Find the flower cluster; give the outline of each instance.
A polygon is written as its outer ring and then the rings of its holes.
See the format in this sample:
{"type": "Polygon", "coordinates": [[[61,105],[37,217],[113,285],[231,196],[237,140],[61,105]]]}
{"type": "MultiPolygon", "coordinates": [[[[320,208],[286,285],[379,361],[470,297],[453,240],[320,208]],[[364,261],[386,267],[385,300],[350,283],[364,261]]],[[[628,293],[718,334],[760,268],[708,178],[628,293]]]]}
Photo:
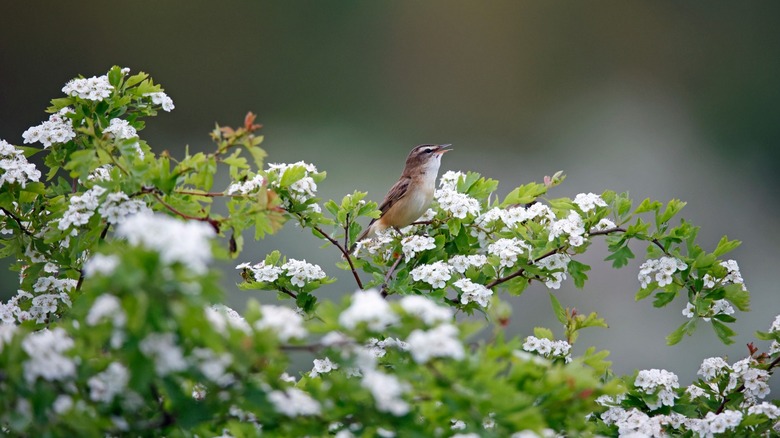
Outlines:
{"type": "Polygon", "coordinates": [[[117,118],[113,118],[110,122],[108,127],[103,130],[103,133],[108,135],[109,137],[122,140],[137,138],[137,131],[128,121],[117,118]]]}
{"type": "MultiPolygon", "coordinates": [[[[99,197],[107,190],[99,185],[95,185],[94,187],[88,190],[82,195],[78,195],[70,197],[70,204],[68,209],[59,221],[57,226],[61,230],[66,230],[72,226],[81,226],[87,224],[90,219],[99,205],[99,197]]],[[[72,233],[77,233],[74,229],[72,233]]]]}
{"type": "Polygon", "coordinates": [[[186,362],[181,348],[176,342],[176,336],[172,333],[151,333],[143,339],[139,345],[140,351],[149,358],[153,360],[156,373],[160,376],[164,376],[173,372],[181,371],[187,368],[187,362],[186,362]]]}
{"type": "Polygon", "coordinates": [[[22,348],[28,356],[27,360],[23,362],[24,376],[27,382],[31,384],[39,377],[47,381],[62,380],[74,377],[76,373],[76,365],[74,360],[62,354],[74,347],[74,341],[67,334],[64,329],[58,327],[52,330],[45,329],[41,331],[29,334],[22,340],[22,348]]]}
{"type": "Polygon", "coordinates": [[[407,339],[409,350],[414,360],[418,363],[425,363],[435,357],[448,357],[458,360],[464,359],[465,353],[464,348],[458,337],[458,329],[454,326],[450,324],[442,324],[434,328],[426,331],[417,329],[412,332],[407,339]]]}
{"type": "Polygon", "coordinates": [[[313,359],[313,369],[309,372],[310,377],[316,377],[321,374],[325,374],[330,372],[339,368],[338,364],[334,363],[327,357],[324,359],[313,359]]]}
{"type": "Polygon", "coordinates": [[[606,207],[607,205],[605,201],[600,196],[593,193],[581,193],[576,195],[573,201],[580,209],[581,211],[586,213],[593,210],[597,207],[606,207]]]}
{"type": "Polygon", "coordinates": [[[111,402],[116,396],[121,394],[126,390],[129,379],[129,373],[127,368],[123,365],[117,362],[112,362],[105,370],[90,378],[87,383],[90,389],[90,400],[107,403],[111,402]]]}
{"type": "Polygon", "coordinates": [[[660,288],[672,283],[673,274],[678,271],[682,271],[688,268],[688,265],[678,258],[672,257],[660,257],[662,258],[648,260],[641,265],[638,277],[642,289],[649,287],[655,280],[660,288]]]}
{"type": "Polygon", "coordinates": [[[247,195],[253,193],[262,188],[265,183],[265,178],[259,174],[243,182],[239,182],[231,184],[228,188],[226,192],[227,195],[237,195],[235,194],[247,195]]]}
{"type": "Polygon", "coordinates": [[[48,120],[23,132],[22,136],[25,144],[40,142],[46,149],[54,144],[67,142],[73,139],[76,135],[71,121],[66,115],[73,112],[71,108],[65,107],[50,116],[48,120]]]}
{"type": "Polygon", "coordinates": [[[464,305],[474,301],[483,307],[488,307],[493,291],[483,285],[472,282],[469,278],[463,278],[454,282],[454,286],[461,290],[462,293],[459,301],[464,305]]]}
{"type": "Polygon", "coordinates": [[[665,370],[653,369],[648,370],[643,370],[639,372],[635,380],[634,385],[646,394],[657,396],[657,399],[652,401],[646,400],[647,405],[649,409],[654,410],[664,406],[674,406],[674,402],[677,397],[676,391],[679,387],[678,378],[675,374],[665,370]]]}
{"type": "Polygon", "coordinates": [[[585,232],[584,223],[582,218],[576,211],[572,210],[566,218],[554,221],[550,226],[548,240],[552,241],[563,235],[567,235],[569,244],[574,247],[578,247],[584,244],[585,240],[584,236],[585,232]]]}
{"type": "Polygon", "coordinates": [[[487,250],[489,254],[499,257],[499,266],[508,268],[515,265],[519,256],[525,252],[530,259],[532,248],[529,244],[518,238],[502,238],[489,245],[487,250]]]}
{"type": "Polygon", "coordinates": [[[321,280],[327,277],[325,273],[318,265],[308,263],[304,260],[297,260],[291,258],[280,267],[262,261],[254,265],[247,263],[243,263],[236,266],[236,269],[246,269],[250,271],[254,279],[259,282],[272,283],[278,279],[280,275],[284,274],[289,278],[291,283],[298,287],[304,287],[307,282],[321,280]]]}
{"type": "Polygon", "coordinates": [[[407,414],[410,409],[409,404],[402,398],[403,394],[410,390],[410,386],[406,383],[401,381],[395,376],[375,370],[364,370],[364,374],[361,382],[361,386],[369,390],[375,401],[376,407],[379,411],[386,412],[396,416],[401,416],[407,414]]]}
{"type": "Polygon", "coordinates": [[[319,415],[321,408],[320,404],[305,392],[297,388],[288,388],[284,391],[278,390],[273,391],[268,394],[268,398],[278,412],[289,417],[319,415]]]}
{"type": "Polygon", "coordinates": [[[436,248],[435,239],[431,237],[427,236],[412,235],[402,238],[401,243],[403,252],[407,261],[413,258],[418,253],[427,250],[434,249],[436,248]]]}
{"type": "Polygon", "coordinates": [[[150,97],[153,104],[161,106],[164,111],[168,112],[172,111],[175,107],[173,102],[171,98],[167,94],[163,92],[154,92],[145,94],[145,96],[150,97]]]}
{"type": "Polygon", "coordinates": [[[349,329],[354,329],[361,323],[366,323],[369,329],[375,331],[380,331],[390,325],[394,324],[398,321],[398,317],[392,310],[388,302],[374,289],[370,289],[363,292],[358,292],[353,295],[350,306],[340,314],[339,319],[340,325],[349,329]]]}
{"type": "Polygon", "coordinates": [[[534,336],[528,336],[523,346],[523,350],[530,352],[535,352],[548,359],[562,358],[567,362],[571,361],[571,344],[562,340],[558,341],[554,341],[544,338],[538,338],[534,336]]]}
{"type": "Polygon", "coordinates": [[[289,187],[291,197],[298,202],[303,203],[315,197],[317,189],[317,185],[312,175],[317,173],[317,167],[311,164],[301,161],[291,164],[269,164],[269,168],[266,172],[269,180],[269,184],[273,187],[280,188],[285,173],[291,169],[299,166],[305,170],[304,176],[292,183],[289,187]]]}
{"type": "Polygon", "coordinates": [[[62,92],[67,95],[71,96],[94,101],[101,101],[109,97],[115,88],[110,84],[107,75],[101,76],[95,76],[88,78],[84,78],[74,79],[70,81],[62,88],[62,92]]]}
{"type": "Polygon", "coordinates": [[[454,316],[453,312],[450,308],[437,305],[431,300],[419,295],[410,295],[400,299],[400,305],[406,314],[415,316],[423,321],[426,325],[434,325],[440,322],[451,322],[454,316]]]}
{"type": "Polygon", "coordinates": [[[713,288],[717,284],[723,285],[734,284],[738,284],[742,285],[742,289],[745,290],[744,281],[741,275],[739,267],[735,260],[730,260],[726,261],[721,261],[719,265],[723,267],[728,271],[724,277],[717,280],[709,274],[705,274],[703,279],[705,288],[713,288]]]}
{"type": "Polygon", "coordinates": [[[266,305],[262,307],[262,318],[255,323],[254,327],[259,330],[270,330],[276,333],[280,341],[286,342],[293,338],[304,338],[307,334],[302,316],[293,310],[282,306],[266,305]]]}
{"type": "Polygon", "coordinates": [[[453,255],[448,261],[449,265],[457,272],[463,274],[470,267],[475,267],[480,268],[486,264],[487,264],[487,256],[480,254],[474,254],[472,255],[453,255]]]}
{"type": "Polygon", "coordinates": [[[569,255],[565,253],[557,253],[537,261],[536,265],[549,271],[545,280],[545,284],[548,288],[555,289],[559,289],[562,281],[567,278],[568,265],[571,259],[569,255]]]}
{"type": "Polygon", "coordinates": [[[481,210],[479,202],[472,197],[454,190],[445,188],[435,191],[434,196],[439,206],[442,210],[451,213],[455,218],[464,219],[469,215],[478,216],[481,210]]]}
{"type": "Polygon", "coordinates": [[[130,216],[139,213],[151,214],[151,211],[143,201],[136,199],[130,199],[127,194],[120,192],[114,192],[107,195],[105,200],[98,209],[98,213],[110,224],[121,224],[130,216]]]}
{"type": "MultiPolygon", "coordinates": [[[[706,310],[704,314],[699,315],[703,320],[709,322],[713,316],[721,314],[727,315],[731,315],[735,313],[734,307],[725,299],[720,299],[712,302],[708,310],[706,310]]],[[[692,318],[697,315],[695,312],[696,308],[690,301],[682,311],[682,314],[688,318],[692,318]]]]}
{"type": "Polygon", "coordinates": [[[35,182],[39,181],[41,174],[33,163],[28,162],[23,152],[4,140],[0,140],[0,168],[3,172],[0,176],[0,185],[18,183],[24,188],[28,182],[35,182]]]}
{"type": "Polygon", "coordinates": [[[132,246],[141,246],[157,251],[164,262],[171,264],[178,262],[186,266],[194,272],[201,274],[206,272],[211,256],[210,238],[214,235],[214,229],[206,223],[191,221],[185,222],[160,214],[147,214],[141,213],[129,217],[117,227],[115,234],[126,239],[132,246]]]}
{"type": "Polygon", "coordinates": [[[433,263],[418,266],[411,271],[410,274],[415,281],[422,281],[430,284],[433,288],[438,289],[445,287],[452,275],[452,267],[444,262],[438,261],[433,263]]]}

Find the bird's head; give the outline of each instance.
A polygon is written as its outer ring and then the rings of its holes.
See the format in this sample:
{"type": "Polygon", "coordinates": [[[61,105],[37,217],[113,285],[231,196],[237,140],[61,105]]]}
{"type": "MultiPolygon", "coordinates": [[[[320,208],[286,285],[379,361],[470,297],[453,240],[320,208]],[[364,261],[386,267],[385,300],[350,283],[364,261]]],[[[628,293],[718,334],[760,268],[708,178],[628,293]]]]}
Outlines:
{"type": "Polygon", "coordinates": [[[441,161],[441,156],[445,153],[449,151],[450,144],[443,144],[439,145],[433,144],[421,144],[412,149],[407,158],[404,173],[408,173],[414,170],[421,172],[433,171],[435,173],[437,172],[441,161]]]}

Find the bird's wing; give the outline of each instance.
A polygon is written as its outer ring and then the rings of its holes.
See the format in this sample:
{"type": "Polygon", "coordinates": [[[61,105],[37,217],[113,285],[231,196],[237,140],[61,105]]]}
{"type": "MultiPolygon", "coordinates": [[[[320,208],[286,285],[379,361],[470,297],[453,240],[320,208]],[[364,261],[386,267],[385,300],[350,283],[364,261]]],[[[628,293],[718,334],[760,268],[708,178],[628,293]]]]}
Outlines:
{"type": "Polygon", "coordinates": [[[407,177],[403,177],[393,185],[378,208],[383,216],[396,202],[404,197],[410,185],[411,178],[407,177]]]}

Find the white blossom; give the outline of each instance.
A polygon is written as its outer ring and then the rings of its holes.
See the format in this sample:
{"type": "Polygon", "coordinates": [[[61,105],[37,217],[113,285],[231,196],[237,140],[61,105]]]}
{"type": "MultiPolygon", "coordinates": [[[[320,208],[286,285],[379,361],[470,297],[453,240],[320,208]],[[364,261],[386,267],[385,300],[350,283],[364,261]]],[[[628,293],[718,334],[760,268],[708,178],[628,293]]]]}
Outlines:
{"type": "Polygon", "coordinates": [[[208,379],[223,387],[231,384],[235,382],[234,376],[226,370],[232,364],[233,360],[232,355],[228,353],[217,354],[216,352],[208,348],[194,348],[192,354],[192,358],[196,361],[198,369],[208,379]]]}
{"type": "Polygon", "coordinates": [[[597,206],[606,207],[607,205],[606,203],[600,196],[593,193],[579,193],[573,201],[582,211],[586,213],[596,208],[597,206]]]}
{"type": "Polygon", "coordinates": [[[29,358],[23,362],[24,376],[28,384],[33,384],[38,377],[50,381],[67,379],[76,375],[76,365],[74,360],[62,354],[74,346],[74,341],[67,334],[64,329],[58,327],[51,330],[45,329],[41,331],[28,334],[22,341],[21,346],[29,358]]]}
{"type": "Polygon", "coordinates": [[[673,274],[678,271],[682,271],[688,268],[687,264],[675,257],[660,257],[662,258],[648,260],[641,265],[638,277],[642,289],[647,288],[653,281],[657,282],[659,287],[663,287],[671,283],[673,274]]]}
{"type": "Polygon", "coordinates": [[[606,218],[602,218],[597,224],[592,227],[590,231],[592,232],[597,231],[603,231],[612,229],[616,228],[616,224],[612,221],[606,218]]]}
{"type": "Polygon", "coordinates": [[[289,417],[318,415],[321,411],[320,403],[305,392],[297,388],[288,388],[283,391],[277,390],[273,391],[268,394],[268,398],[278,412],[289,417]]]}
{"type": "Polygon", "coordinates": [[[129,373],[127,368],[123,365],[117,362],[112,362],[105,370],[90,378],[87,383],[90,390],[90,400],[107,403],[112,401],[114,397],[121,394],[127,389],[127,385],[129,381],[129,373]]]}
{"type": "Polygon", "coordinates": [[[141,212],[146,213],[151,213],[151,211],[143,201],[136,199],[130,199],[124,192],[115,192],[107,195],[105,200],[98,210],[98,213],[105,218],[108,223],[113,224],[119,224],[123,222],[130,216],[141,212]]]}
{"type": "Polygon", "coordinates": [[[154,361],[155,369],[156,373],[160,376],[164,376],[172,372],[182,371],[187,368],[187,364],[185,360],[181,349],[176,343],[176,336],[172,333],[150,333],[139,343],[139,348],[142,353],[154,361]]]}
{"type": "Polygon", "coordinates": [[[303,339],[307,334],[304,324],[303,317],[293,310],[283,306],[265,305],[261,307],[262,314],[262,318],[255,323],[255,328],[259,330],[271,330],[276,333],[280,341],[285,342],[293,338],[303,339]]]}
{"type": "Polygon", "coordinates": [[[764,415],[773,420],[780,417],[780,407],[768,402],[763,402],[759,404],[748,407],[748,415],[764,415]]]}
{"type": "Polygon", "coordinates": [[[18,149],[4,140],[0,140],[0,170],[2,170],[2,175],[0,175],[0,186],[7,184],[18,183],[24,188],[28,182],[35,182],[39,181],[41,174],[34,164],[27,161],[22,150],[18,149]]]}
{"type": "Polygon", "coordinates": [[[464,347],[458,337],[458,331],[456,327],[450,324],[443,324],[427,331],[416,329],[409,336],[406,341],[409,346],[409,350],[414,360],[418,363],[427,363],[431,358],[438,357],[449,357],[459,361],[465,357],[464,347]]]}
{"type": "Polygon", "coordinates": [[[155,92],[151,93],[147,93],[144,95],[151,98],[153,104],[160,105],[164,111],[168,112],[172,111],[175,107],[173,102],[171,98],[167,94],[163,92],[155,92]]]}
{"type": "Polygon", "coordinates": [[[205,273],[211,260],[210,238],[214,236],[214,229],[206,223],[197,221],[182,221],[160,214],[153,214],[139,213],[129,217],[117,227],[116,235],[125,238],[132,246],[141,246],[157,251],[163,261],[170,264],[178,262],[183,264],[197,274],[205,273]]]}
{"type": "Polygon", "coordinates": [[[101,101],[109,97],[115,88],[110,84],[107,75],[95,76],[88,78],[84,78],[74,79],[70,81],[62,88],[62,92],[68,95],[94,101],[101,101]]]}
{"type": "Polygon", "coordinates": [[[433,288],[438,289],[445,287],[447,282],[451,279],[452,269],[446,262],[438,261],[430,264],[420,265],[413,269],[410,274],[415,281],[422,281],[430,284],[433,288]]]}
{"type": "Polygon", "coordinates": [[[41,142],[45,149],[56,143],[65,143],[76,137],[76,134],[73,128],[71,120],[65,115],[74,111],[70,107],[65,107],[50,116],[48,120],[23,132],[22,136],[25,144],[41,142]]]}
{"type": "Polygon", "coordinates": [[[493,291],[482,285],[473,282],[467,278],[462,278],[453,284],[462,291],[461,298],[461,303],[465,305],[471,302],[475,302],[484,307],[488,307],[490,303],[490,298],[493,294],[493,291]]]}
{"type": "Polygon", "coordinates": [[[457,185],[460,179],[466,175],[459,171],[446,171],[440,178],[439,184],[441,189],[453,190],[457,190],[457,185]]]}
{"type": "Polygon", "coordinates": [[[78,226],[85,225],[92,216],[99,205],[99,197],[107,190],[97,184],[90,189],[86,191],[83,195],[75,195],[70,198],[70,204],[68,209],[58,223],[58,229],[65,231],[72,226],[78,226]]]}
{"type": "Polygon", "coordinates": [[[523,345],[523,350],[530,352],[535,352],[548,359],[563,358],[567,363],[571,361],[571,344],[562,340],[558,341],[554,341],[544,338],[538,338],[534,336],[528,336],[523,345]]]}
{"type": "Polygon", "coordinates": [[[269,164],[269,168],[266,172],[269,177],[271,186],[279,188],[285,172],[294,167],[303,167],[305,170],[304,176],[293,183],[288,187],[291,193],[292,198],[298,202],[305,202],[316,196],[317,185],[311,175],[317,172],[317,168],[313,165],[301,161],[291,164],[269,164]]]}
{"type": "Polygon", "coordinates": [[[488,253],[495,256],[499,257],[501,267],[511,267],[515,265],[519,256],[525,252],[530,259],[531,250],[532,249],[530,245],[518,238],[502,238],[488,246],[488,253]]]}
{"type": "Polygon", "coordinates": [[[237,266],[236,269],[249,269],[252,273],[253,276],[256,281],[272,283],[278,279],[279,275],[283,272],[282,268],[272,265],[267,265],[264,260],[261,262],[251,266],[247,263],[243,263],[237,266]]]}
{"type": "Polygon", "coordinates": [[[115,327],[123,327],[127,320],[126,315],[121,305],[120,301],[116,296],[106,293],[97,297],[93,303],[85,319],[87,326],[94,326],[105,320],[110,320],[115,327]]]}
{"type": "Polygon", "coordinates": [[[431,237],[427,236],[412,235],[402,238],[401,243],[403,252],[407,261],[413,258],[418,253],[427,250],[434,249],[436,248],[435,239],[431,237]]]}
{"type": "Polygon", "coordinates": [[[128,121],[116,118],[110,120],[109,126],[104,129],[102,132],[110,137],[120,140],[125,140],[137,138],[137,131],[128,121]]]}
{"type": "Polygon", "coordinates": [[[536,265],[549,271],[547,277],[544,281],[547,287],[553,289],[559,289],[562,281],[567,278],[568,267],[571,257],[565,253],[557,253],[543,259],[537,261],[536,265]]]}
{"type": "Polygon", "coordinates": [[[326,277],[325,272],[317,265],[308,263],[304,260],[300,261],[295,259],[289,259],[286,263],[281,266],[282,270],[287,272],[292,284],[299,287],[304,287],[307,282],[320,280],[326,277]]]}
{"type": "Polygon", "coordinates": [[[69,396],[64,394],[60,394],[55,400],[52,405],[52,409],[56,414],[61,415],[66,413],[72,409],[74,404],[73,399],[69,396]]]}
{"type": "Polygon", "coordinates": [[[478,216],[481,210],[479,203],[475,198],[451,189],[441,189],[434,192],[434,197],[443,211],[449,212],[456,218],[464,219],[469,215],[478,216]]]}
{"type": "Polygon", "coordinates": [[[431,300],[425,297],[417,295],[409,295],[403,297],[400,301],[401,308],[408,314],[419,318],[428,325],[432,325],[441,322],[447,322],[451,321],[454,315],[453,311],[448,307],[440,306],[431,300]]]}
{"type": "Polygon", "coordinates": [[[108,276],[112,274],[120,262],[119,257],[115,255],[108,255],[97,253],[88,259],[83,268],[84,274],[87,279],[98,275],[108,276]]]}
{"type": "Polygon", "coordinates": [[[231,184],[228,188],[226,192],[227,195],[233,195],[238,194],[247,195],[255,192],[259,189],[264,185],[265,181],[264,177],[259,174],[243,182],[239,182],[231,184]]]}
{"type": "Polygon", "coordinates": [[[665,370],[653,369],[648,370],[643,370],[639,372],[633,384],[647,394],[657,394],[659,400],[653,404],[648,403],[648,407],[652,410],[658,409],[663,405],[670,406],[674,406],[674,400],[677,396],[675,390],[679,387],[678,378],[675,374],[665,370]]]}
{"type": "Polygon", "coordinates": [[[310,377],[316,377],[321,374],[325,374],[330,372],[339,368],[338,364],[334,363],[327,357],[323,359],[313,359],[313,368],[310,372],[310,377]]]}
{"type": "Polygon", "coordinates": [[[487,256],[480,254],[474,254],[472,255],[455,255],[451,257],[448,261],[449,265],[456,271],[462,274],[470,267],[475,267],[480,268],[487,263],[487,256]]]}
{"type": "Polygon", "coordinates": [[[698,371],[698,375],[705,379],[712,379],[717,377],[725,370],[727,373],[729,367],[727,362],[723,358],[719,357],[712,357],[710,358],[704,359],[698,371]]]}
{"type": "MultiPolygon", "coordinates": [[[[718,263],[723,267],[726,268],[727,272],[725,276],[717,281],[717,283],[721,285],[736,284],[742,285],[742,289],[745,290],[744,281],[741,275],[739,266],[735,260],[729,260],[718,263]]],[[[716,279],[709,274],[705,274],[703,278],[704,283],[704,287],[712,288],[716,285],[716,279]]]]}
{"type": "Polygon", "coordinates": [[[398,317],[392,310],[389,304],[379,293],[376,289],[371,289],[364,291],[358,291],[353,295],[350,306],[341,313],[339,317],[339,321],[340,325],[348,329],[355,329],[360,323],[365,322],[370,330],[377,331],[382,330],[388,326],[398,322],[398,317]]]}
{"type": "Polygon", "coordinates": [[[408,392],[410,388],[408,384],[402,382],[394,376],[373,370],[367,370],[364,375],[361,381],[361,386],[369,390],[374,398],[377,410],[389,413],[396,416],[401,416],[407,414],[410,409],[410,405],[401,397],[404,393],[408,392]]]}
{"type": "Polygon", "coordinates": [[[567,217],[567,218],[554,221],[549,226],[549,233],[548,240],[552,241],[560,236],[567,235],[569,244],[574,247],[578,247],[584,244],[585,240],[584,236],[585,232],[584,223],[582,218],[576,211],[572,210],[567,217]]]}
{"type": "Polygon", "coordinates": [[[222,304],[216,304],[205,308],[205,316],[216,331],[222,334],[226,334],[228,327],[249,333],[251,329],[249,325],[241,315],[233,309],[222,304]]]}

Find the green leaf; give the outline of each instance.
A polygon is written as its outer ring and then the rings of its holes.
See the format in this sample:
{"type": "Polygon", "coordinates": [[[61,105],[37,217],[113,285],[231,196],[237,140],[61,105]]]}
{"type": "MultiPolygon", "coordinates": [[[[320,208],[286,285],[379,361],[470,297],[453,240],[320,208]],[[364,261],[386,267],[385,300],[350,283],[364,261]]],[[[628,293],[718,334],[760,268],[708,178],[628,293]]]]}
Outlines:
{"type": "Polygon", "coordinates": [[[280,187],[287,187],[303,178],[306,173],[306,169],[302,166],[296,165],[290,167],[286,169],[280,180],[280,187]]]}
{"type": "Polygon", "coordinates": [[[683,208],[687,203],[676,199],[672,199],[667,205],[667,206],[663,213],[657,218],[657,222],[659,225],[667,222],[683,208]]]}
{"type": "Polygon", "coordinates": [[[655,299],[653,303],[654,307],[659,308],[664,306],[670,303],[677,296],[677,292],[660,292],[656,294],[655,299]]]}
{"type": "Polygon", "coordinates": [[[500,205],[502,207],[518,204],[526,204],[534,201],[538,197],[546,193],[547,188],[544,184],[538,183],[531,183],[517,187],[509,193],[500,205]]]}
{"type": "Polygon", "coordinates": [[[719,242],[716,248],[713,253],[716,257],[720,257],[720,256],[733,250],[741,245],[741,241],[735,240],[728,240],[727,236],[723,236],[719,242]]]}
{"type": "Polygon", "coordinates": [[[741,311],[749,311],[750,303],[750,295],[748,291],[744,290],[742,284],[731,284],[724,287],[725,293],[725,298],[737,307],[741,311]]]}
{"type": "Polygon", "coordinates": [[[639,205],[633,213],[638,214],[651,211],[655,211],[659,210],[662,205],[662,203],[658,201],[652,201],[648,198],[646,198],[639,205]]]}
{"type": "Polygon", "coordinates": [[[568,265],[568,271],[572,278],[576,287],[580,288],[584,287],[585,281],[588,280],[587,271],[591,270],[590,266],[571,259],[568,265]]]}
{"type": "Polygon", "coordinates": [[[553,341],[555,340],[555,338],[552,331],[549,329],[542,327],[535,327],[534,330],[534,336],[541,339],[547,339],[553,341]]]}
{"type": "Polygon", "coordinates": [[[674,345],[680,342],[682,338],[691,328],[689,327],[694,320],[689,320],[680,326],[666,337],[667,345],[674,345]]]}
{"type": "Polygon", "coordinates": [[[732,339],[736,334],[732,329],[725,324],[715,319],[711,319],[712,325],[718,337],[723,343],[728,345],[734,343],[734,340],[732,339]]]}
{"type": "Polygon", "coordinates": [[[556,317],[561,324],[566,324],[567,320],[566,313],[564,309],[557,298],[553,295],[555,294],[549,293],[550,298],[552,307],[556,317]]]}
{"type": "Polygon", "coordinates": [[[620,268],[627,265],[629,260],[634,258],[635,256],[629,247],[626,245],[615,251],[604,259],[607,261],[612,260],[614,268],[620,268]]]}

